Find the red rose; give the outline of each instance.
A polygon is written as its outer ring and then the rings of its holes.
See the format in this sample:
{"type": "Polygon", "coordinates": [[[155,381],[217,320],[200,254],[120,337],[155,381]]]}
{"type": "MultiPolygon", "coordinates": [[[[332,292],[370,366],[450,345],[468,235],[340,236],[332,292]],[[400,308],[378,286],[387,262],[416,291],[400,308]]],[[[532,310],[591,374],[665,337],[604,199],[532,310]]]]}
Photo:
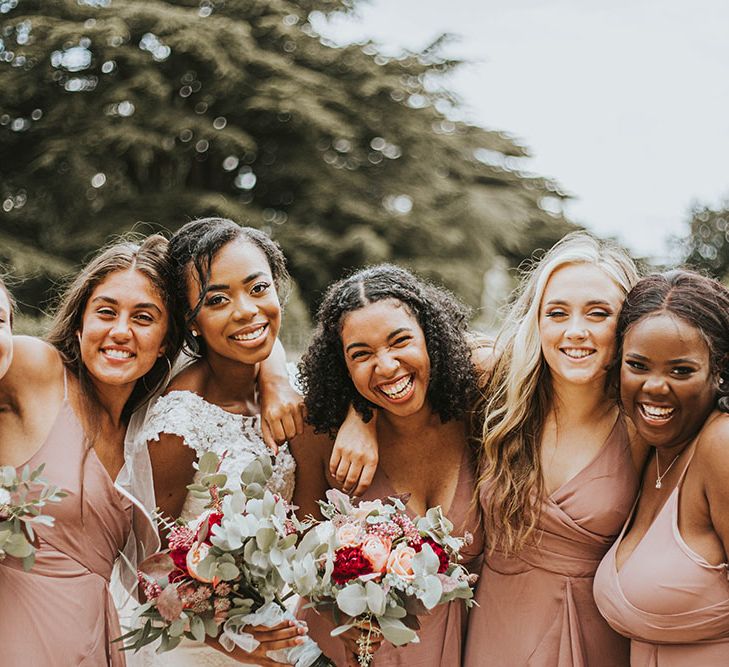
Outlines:
{"type": "Polygon", "coordinates": [[[446,572],[449,566],[450,560],[445,550],[430,537],[422,537],[420,544],[415,544],[411,543],[410,545],[416,552],[420,552],[423,544],[428,544],[439,559],[439,564],[438,573],[442,574],[446,572]]]}
{"type": "Polygon", "coordinates": [[[337,550],[332,575],[332,579],[336,584],[341,585],[358,576],[372,573],[373,571],[371,563],[363,554],[359,547],[344,547],[337,550]]]}
{"type": "Polygon", "coordinates": [[[170,583],[174,583],[189,576],[187,570],[186,560],[189,549],[183,548],[173,549],[169,551],[169,555],[173,561],[177,569],[173,571],[167,576],[170,583]]]}

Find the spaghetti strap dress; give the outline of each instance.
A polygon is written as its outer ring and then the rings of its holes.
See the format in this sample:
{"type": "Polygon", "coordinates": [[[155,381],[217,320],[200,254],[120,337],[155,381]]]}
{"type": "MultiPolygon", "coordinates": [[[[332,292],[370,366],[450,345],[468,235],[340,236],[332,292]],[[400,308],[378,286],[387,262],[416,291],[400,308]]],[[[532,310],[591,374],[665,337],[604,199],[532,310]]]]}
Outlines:
{"type": "Polygon", "coordinates": [[[712,565],[690,548],[680,534],[678,523],[680,488],[691,460],[689,460],[677,484],[646,533],[618,571],[616,563],[616,552],[625,530],[602,561],[595,578],[594,595],[600,611],[614,629],[631,639],[630,667],[717,667],[729,665],[729,564],[712,565]]]}
{"type": "Polygon", "coordinates": [[[525,547],[516,555],[507,556],[499,550],[486,554],[476,594],[478,605],[470,612],[464,664],[468,667],[618,667],[627,665],[629,660],[629,642],[611,628],[599,613],[592,595],[593,576],[602,558],[618,534],[631,508],[638,489],[639,481],[632,459],[626,426],[621,415],[593,460],[577,474],[543,501],[537,529],[537,539],[525,547]]]}
{"type": "Polygon", "coordinates": [[[112,641],[121,634],[116,610],[109,591],[109,583],[115,561],[131,531],[132,501],[117,489],[93,449],[89,447],[81,425],[70,404],[64,387],[64,400],[46,441],[26,463],[32,470],[45,463],[44,477],[69,493],[60,503],[47,505],[43,511],[56,519],[53,528],[40,525],[35,528],[39,543],[33,568],[25,573],[19,560],[9,557],[0,563],[0,663],[15,667],[125,667],[125,657],[112,641]]]}
{"type": "MultiPolygon", "coordinates": [[[[419,642],[396,647],[388,642],[383,642],[381,647],[374,655],[372,667],[457,667],[461,662],[467,615],[465,603],[461,600],[456,600],[434,608],[431,613],[420,616],[419,642]]],[[[446,515],[454,526],[453,535],[462,536],[467,532],[473,536],[472,543],[462,549],[462,564],[471,572],[483,551],[483,535],[479,512],[472,507],[471,501],[475,485],[475,468],[469,451],[465,450],[460,466],[458,480],[453,499],[446,515]]],[[[324,654],[338,665],[348,664],[343,642],[329,635],[335,626],[328,618],[318,613],[313,608],[303,609],[303,601],[297,613],[298,617],[307,622],[310,636],[318,643],[324,654]]],[[[398,495],[384,472],[378,467],[371,485],[359,500],[386,499],[391,496],[398,495]]],[[[408,510],[409,518],[414,519],[415,515],[408,510]]]]}

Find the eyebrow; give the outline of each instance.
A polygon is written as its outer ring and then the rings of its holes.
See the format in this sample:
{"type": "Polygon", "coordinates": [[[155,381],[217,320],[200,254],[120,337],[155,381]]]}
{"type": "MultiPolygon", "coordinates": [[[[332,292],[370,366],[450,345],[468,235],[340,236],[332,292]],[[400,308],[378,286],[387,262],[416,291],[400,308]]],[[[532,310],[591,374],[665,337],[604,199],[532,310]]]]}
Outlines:
{"type": "MultiPolygon", "coordinates": [[[[699,363],[694,359],[688,358],[676,358],[667,360],[666,363],[670,364],[674,364],[687,363],[695,365],[699,363]]],[[[647,361],[651,358],[636,353],[628,352],[625,356],[638,360],[643,360],[647,361]]]]}
{"type": "MultiPolygon", "coordinates": [[[[241,282],[242,284],[246,284],[262,276],[269,276],[263,271],[259,271],[251,274],[244,278],[241,282]]],[[[226,290],[230,289],[230,285],[221,283],[219,284],[212,284],[207,287],[206,293],[211,291],[220,290],[226,290]]]]}
{"type": "MultiPolygon", "coordinates": [[[[406,332],[410,332],[413,330],[408,327],[402,327],[395,330],[388,335],[387,338],[388,341],[395,337],[401,333],[406,332]]],[[[362,342],[355,342],[348,345],[345,349],[345,353],[354,348],[364,348],[371,347],[367,344],[362,342]]]]}
{"type": "MultiPolygon", "coordinates": [[[[155,304],[151,302],[141,302],[134,305],[134,309],[153,309],[161,313],[161,309],[155,304]]],[[[107,296],[101,295],[96,297],[92,301],[92,303],[99,301],[105,302],[114,305],[119,305],[118,300],[107,296]]]]}
{"type": "MultiPolygon", "coordinates": [[[[589,306],[596,305],[600,305],[611,306],[610,302],[605,300],[599,299],[592,299],[594,300],[587,301],[585,305],[589,306]]],[[[547,301],[545,305],[570,305],[568,301],[559,299],[547,301]]]]}

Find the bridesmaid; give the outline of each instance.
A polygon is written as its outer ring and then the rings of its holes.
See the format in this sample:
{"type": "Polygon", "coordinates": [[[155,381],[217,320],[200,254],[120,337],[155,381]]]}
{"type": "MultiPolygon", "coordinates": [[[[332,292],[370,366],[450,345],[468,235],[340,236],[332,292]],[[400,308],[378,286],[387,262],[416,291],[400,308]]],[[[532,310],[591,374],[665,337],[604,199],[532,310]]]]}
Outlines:
{"type": "Polygon", "coordinates": [[[45,477],[69,492],[67,497],[47,509],[57,519],[53,528],[39,526],[36,563],[29,573],[10,557],[0,563],[0,642],[4,665],[43,665],[124,666],[124,657],[112,640],[121,634],[108,586],[115,560],[137,528],[136,520],[145,521],[143,511],[133,511],[134,500],[115,481],[125,464],[124,436],[132,410],[164,379],[180,343],[171,317],[166,241],[160,236],[152,236],[139,245],[123,241],[103,251],[83,269],[62,297],[46,343],[34,338],[16,337],[10,368],[0,382],[0,464],[33,468],[45,463],[45,477]]]}
{"type": "Polygon", "coordinates": [[[557,243],[527,275],[496,344],[497,354],[485,392],[485,420],[483,430],[482,474],[478,487],[488,545],[476,594],[478,605],[470,612],[464,664],[471,667],[487,664],[508,666],[553,667],[618,666],[628,664],[628,643],[601,618],[592,597],[592,581],[599,562],[619,532],[637,492],[639,471],[645,454],[630,449],[630,428],[618,406],[610,371],[614,359],[617,318],[625,295],[637,278],[635,267],[625,253],[584,233],[574,233],[557,243]]]}
{"type": "Polygon", "coordinates": [[[14,306],[14,301],[1,276],[0,278],[0,381],[4,376],[11,365],[13,353],[13,343],[12,330],[14,306]]]}
{"type": "Polygon", "coordinates": [[[613,628],[631,639],[631,667],[720,667],[729,663],[729,415],[729,291],[717,282],[685,270],[644,278],[630,291],[620,316],[619,329],[622,344],[621,399],[638,432],[654,450],[643,473],[641,494],[622,534],[602,562],[595,578],[594,592],[599,609],[613,628]]]}
{"type": "MultiPolygon", "coordinates": [[[[377,410],[377,439],[379,443],[379,463],[371,485],[361,498],[368,500],[409,492],[408,513],[423,514],[428,507],[442,505],[455,527],[455,535],[470,531],[476,538],[463,555],[466,567],[481,553],[480,521],[470,501],[475,483],[475,467],[468,440],[468,410],[474,396],[475,376],[464,334],[467,322],[465,309],[455,298],[426,284],[405,270],[384,264],[358,272],[329,288],[320,307],[315,335],[302,360],[301,371],[309,422],[320,432],[334,434],[343,421],[351,404],[366,420],[377,410]]],[[[401,665],[435,667],[460,664],[466,609],[462,601],[455,601],[421,617],[420,642],[397,649],[387,642],[380,643],[373,662],[378,667],[401,665]]],[[[323,437],[316,445],[303,448],[292,442],[297,468],[294,500],[302,515],[319,515],[318,501],[335,482],[329,468],[332,441],[323,437]]],[[[333,639],[329,634],[334,625],[325,617],[310,609],[299,612],[307,622],[311,635],[337,665],[357,665],[357,630],[333,639]]]]}

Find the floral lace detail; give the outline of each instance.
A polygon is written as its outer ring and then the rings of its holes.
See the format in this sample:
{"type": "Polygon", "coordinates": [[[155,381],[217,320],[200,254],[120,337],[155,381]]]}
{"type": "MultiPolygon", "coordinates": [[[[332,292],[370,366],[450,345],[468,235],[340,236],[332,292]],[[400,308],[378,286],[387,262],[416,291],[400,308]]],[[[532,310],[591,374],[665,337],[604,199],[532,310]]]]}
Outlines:
{"type": "MultiPolygon", "coordinates": [[[[158,399],[149,412],[141,437],[147,441],[159,441],[160,434],[165,433],[176,435],[182,438],[187,446],[195,450],[198,458],[208,451],[212,451],[222,458],[221,469],[228,477],[228,485],[236,484],[243,469],[258,455],[270,453],[262,438],[260,417],[233,414],[189,391],[173,391],[158,399]]],[[[273,475],[268,484],[269,489],[290,501],[293,495],[295,464],[286,444],[281,447],[275,460],[273,475]]],[[[200,514],[205,506],[205,501],[188,494],[183,507],[182,518],[188,520],[200,514]]]]}

